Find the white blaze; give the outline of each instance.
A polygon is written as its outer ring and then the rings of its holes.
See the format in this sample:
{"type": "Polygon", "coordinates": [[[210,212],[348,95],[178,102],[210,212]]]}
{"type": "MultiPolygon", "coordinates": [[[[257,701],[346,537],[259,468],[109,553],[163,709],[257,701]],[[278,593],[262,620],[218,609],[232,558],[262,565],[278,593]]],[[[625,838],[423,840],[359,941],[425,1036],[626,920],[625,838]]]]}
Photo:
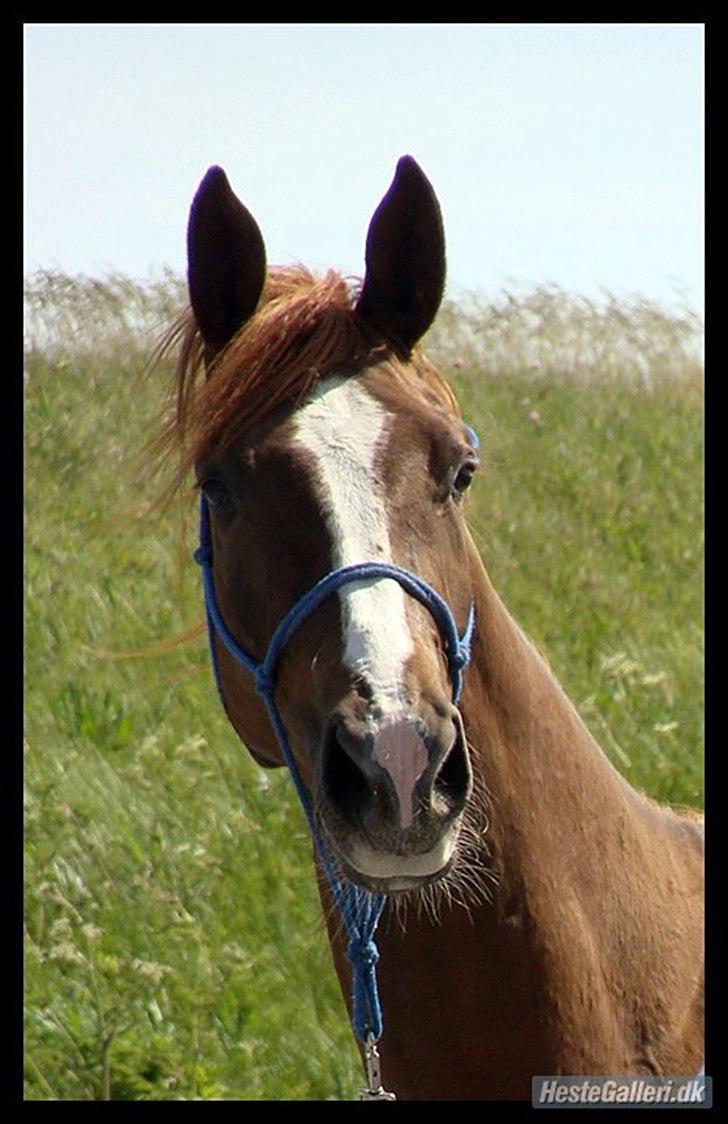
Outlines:
{"type": "MultiPolygon", "coordinates": [[[[392,562],[383,485],[375,470],[376,458],[392,415],[355,380],[336,375],[322,383],[296,415],[294,441],[305,448],[312,463],[333,548],[332,567],[337,568],[367,561],[392,562]]],[[[351,671],[365,678],[373,689],[375,702],[387,713],[397,709],[405,663],[412,652],[412,641],[406,619],[404,589],[393,579],[383,579],[366,582],[353,582],[339,588],[345,641],[344,661],[351,671]]]]}

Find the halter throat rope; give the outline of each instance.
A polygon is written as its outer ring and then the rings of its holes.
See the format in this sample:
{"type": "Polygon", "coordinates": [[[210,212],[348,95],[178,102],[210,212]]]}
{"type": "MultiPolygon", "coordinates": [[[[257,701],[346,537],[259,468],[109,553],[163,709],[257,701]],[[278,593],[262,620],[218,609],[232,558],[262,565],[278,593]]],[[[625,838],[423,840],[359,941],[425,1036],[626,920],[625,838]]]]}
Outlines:
{"type": "Polygon", "coordinates": [[[239,644],[227,626],[219,608],[214,587],[212,539],[208,501],[203,493],[200,506],[200,544],[193,557],[202,569],[209,645],[213,670],[220,698],[224,699],[215,643],[216,634],[230,653],[253,677],[256,690],[265,702],[272,726],[308,822],[317,853],[349,937],[347,953],[353,971],[353,1028],[359,1040],[368,1046],[380,1039],[383,1027],[376,975],[376,965],[379,955],[373,936],[385,905],[386,895],[370,893],[339,877],[319,831],[311,801],[290,747],[284,723],[275,701],[275,684],[278,661],[290,637],[324,600],[343,586],[355,582],[393,579],[430,611],[443,637],[451,680],[453,701],[457,705],[462,689],[462,675],[470,660],[475,620],[474,605],[470,610],[465,630],[461,637],[449,606],[431,586],[407,570],[392,564],[365,562],[338,568],[322,578],[291,607],[274,631],[263,659],[259,662],[239,644]]]}

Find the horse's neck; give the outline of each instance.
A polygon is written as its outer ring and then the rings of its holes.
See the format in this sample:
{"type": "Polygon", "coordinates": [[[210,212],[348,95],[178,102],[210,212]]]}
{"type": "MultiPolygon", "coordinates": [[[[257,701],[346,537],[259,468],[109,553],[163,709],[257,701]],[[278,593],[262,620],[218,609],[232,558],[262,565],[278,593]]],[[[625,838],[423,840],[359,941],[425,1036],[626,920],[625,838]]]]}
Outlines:
{"type": "MultiPolygon", "coordinates": [[[[461,708],[477,781],[473,805],[487,808],[488,824],[470,825],[482,841],[462,884],[477,878],[480,863],[499,877],[490,902],[474,901],[468,909],[443,903],[436,924],[426,908],[407,907],[403,926],[386,915],[379,931],[381,993],[385,1011],[383,1073],[404,1097],[527,1097],[531,1073],[640,1072],[653,1066],[698,1064],[700,1033],[694,953],[700,942],[699,910],[685,911],[686,895],[699,907],[700,859],[695,841],[682,835],[677,820],[634,792],[609,763],[542,659],[511,618],[482,571],[477,572],[476,635],[461,708]],[[665,1031],[664,990],[668,989],[685,1024],[680,1032],[665,1031]],[[640,1009],[639,1020],[626,1013],[625,994],[640,1009]]],[[[349,974],[336,940],[331,941],[345,993],[349,974]]]]}
{"type": "MultiPolygon", "coordinates": [[[[654,882],[667,877],[672,859],[681,864],[699,850],[697,826],[649,800],[631,787],[605,756],[547,664],[507,611],[481,567],[477,576],[477,628],[462,710],[477,784],[485,791],[489,823],[486,838],[501,879],[503,894],[526,894],[530,905],[553,917],[554,896],[571,895],[595,922],[611,910],[614,916],[636,907],[624,897],[630,886],[651,877],[654,882]]],[[[649,892],[643,894],[643,904],[649,909],[649,892]]]]}
{"type": "Polygon", "coordinates": [[[643,803],[606,758],[544,660],[508,613],[483,571],[479,572],[476,611],[477,627],[462,709],[477,785],[485,788],[489,806],[489,838],[506,885],[524,880],[543,879],[545,869],[558,870],[562,886],[569,875],[576,857],[581,871],[586,863],[603,860],[605,837],[612,837],[614,824],[643,819],[643,803]]]}

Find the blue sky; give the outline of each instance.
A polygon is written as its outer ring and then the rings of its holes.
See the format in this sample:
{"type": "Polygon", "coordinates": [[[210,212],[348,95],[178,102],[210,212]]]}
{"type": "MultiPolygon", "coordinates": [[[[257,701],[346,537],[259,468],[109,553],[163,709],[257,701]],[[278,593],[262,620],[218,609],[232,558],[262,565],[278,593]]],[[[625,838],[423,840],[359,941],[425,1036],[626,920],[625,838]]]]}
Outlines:
{"type": "Polygon", "coordinates": [[[163,266],[184,271],[185,228],[190,200],[208,165],[219,162],[262,228],[271,264],[301,261],[316,269],[333,266],[360,275],[367,224],[403,152],[415,156],[435,187],[443,210],[448,248],[448,294],[551,281],[585,294],[638,292],[663,303],[685,302],[703,311],[703,27],[699,24],[231,24],[26,24],[25,37],[25,265],[98,275],[116,269],[138,278],[157,276],[163,266]]]}

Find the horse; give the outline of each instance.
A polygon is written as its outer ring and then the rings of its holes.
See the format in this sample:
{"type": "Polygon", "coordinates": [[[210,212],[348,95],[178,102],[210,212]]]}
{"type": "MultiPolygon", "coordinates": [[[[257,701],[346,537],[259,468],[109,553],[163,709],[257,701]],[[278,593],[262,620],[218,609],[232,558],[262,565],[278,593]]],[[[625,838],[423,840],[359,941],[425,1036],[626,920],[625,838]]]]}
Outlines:
{"type": "MultiPolygon", "coordinates": [[[[194,470],[206,517],[205,559],[219,628],[211,624],[211,645],[221,700],[230,723],[256,762],[269,769],[294,761],[313,820],[342,884],[377,898],[390,922],[378,930],[378,980],[385,1025],[379,1044],[383,1084],[404,1099],[528,1100],[533,1075],[693,1074],[702,1063],[703,853],[700,816],[663,807],[629,785],[599,747],[542,656],[515,622],[492,585],[467,525],[465,495],[479,465],[477,442],[448,383],[417,345],[439,311],[445,283],[445,244],[441,211],[433,187],[414,159],[404,155],[368,227],[363,281],[355,282],[332,270],[317,277],[302,266],[268,267],[261,230],[219,166],[210,167],[193,198],[187,232],[189,305],[169,333],[164,347],[176,349],[175,408],[162,437],[179,451],[176,480],[194,470]],[[325,588],[279,644],[267,690],[275,702],[276,722],[251,669],[261,668],[280,622],[332,573],[347,579],[325,588]],[[442,614],[468,643],[468,657],[455,668],[442,614]]],[[[352,1013],[352,966],[329,884],[313,851],[323,912],[341,992],[352,1013]]]]}

